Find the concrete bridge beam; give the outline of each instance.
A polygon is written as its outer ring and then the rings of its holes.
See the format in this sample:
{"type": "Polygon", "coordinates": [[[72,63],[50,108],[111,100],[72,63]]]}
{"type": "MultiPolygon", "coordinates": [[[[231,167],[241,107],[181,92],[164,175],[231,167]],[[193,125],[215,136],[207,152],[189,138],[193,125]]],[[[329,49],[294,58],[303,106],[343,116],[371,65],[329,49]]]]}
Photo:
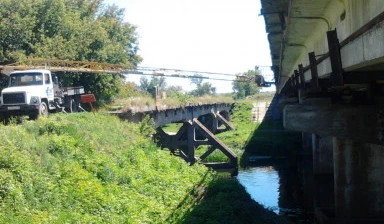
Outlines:
{"type": "Polygon", "coordinates": [[[343,138],[347,138],[362,142],[367,142],[377,144],[384,144],[383,139],[384,119],[383,112],[380,107],[374,106],[336,105],[286,105],[284,109],[283,123],[285,128],[291,130],[318,134],[324,136],[333,136],[343,138]]]}

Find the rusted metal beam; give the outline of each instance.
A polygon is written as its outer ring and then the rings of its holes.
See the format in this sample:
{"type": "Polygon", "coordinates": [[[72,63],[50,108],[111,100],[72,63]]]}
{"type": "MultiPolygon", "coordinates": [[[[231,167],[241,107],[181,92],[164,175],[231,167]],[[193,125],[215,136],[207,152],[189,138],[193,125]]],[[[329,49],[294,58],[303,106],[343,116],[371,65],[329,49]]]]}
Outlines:
{"type": "Polygon", "coordinates": [[[221,121],[222,121],[224,125],[225,125],[227,129],[231,130],[235,130],[235,127],[227,120],[218,112],[219,113],[216,113],[217,118],[221,121]]]}
{"type": "Polygon", "coordinates": [[[218,149],[226,155],[230,160],[232,164],[232,165],[237,167],[237,156],[223,143],[201,123],[198,119],[194,118],[193,121],[193,125],[194,127],[199,129],[208,139],[211,142],[212,146],[218,149]]]}
{"type": "Polygon", "coordinates": [[[61,71],[76,72],[99,73],[105,73],[118,74],[122,73],[125,69],[129,69],[132,67],[113,64],[97,62],[74,61],[66,60],[51,59],[37,58],[28,58],[28,59],[14,63],[8,65],[0,66],[0,70],[15,70],[38,69],[48,69],[52,71],[61,71]]]}

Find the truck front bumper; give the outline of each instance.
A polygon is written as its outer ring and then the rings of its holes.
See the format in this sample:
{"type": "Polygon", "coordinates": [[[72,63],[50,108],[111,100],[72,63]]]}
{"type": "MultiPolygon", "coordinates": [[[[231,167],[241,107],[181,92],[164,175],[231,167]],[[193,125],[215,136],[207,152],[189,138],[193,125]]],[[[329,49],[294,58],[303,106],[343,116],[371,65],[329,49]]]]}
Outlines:
{"type": "Polygon", "coordinates": [[[2,117],[18,116],[29,115],[33,115],[39,112],[39,105],[37,104],[24,104],[22,105],[0,105],[0,113],[2,117]]]}

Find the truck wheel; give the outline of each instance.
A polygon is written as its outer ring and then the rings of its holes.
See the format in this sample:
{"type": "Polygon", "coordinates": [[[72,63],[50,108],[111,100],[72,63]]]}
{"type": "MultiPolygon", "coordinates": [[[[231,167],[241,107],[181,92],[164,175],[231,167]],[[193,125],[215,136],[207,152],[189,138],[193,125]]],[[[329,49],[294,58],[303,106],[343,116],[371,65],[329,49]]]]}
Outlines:
{"type": "Polygon", "coordinates": [[[48,108],[45,102],[41,102],[40,105],[39,110],[34,113],[29,115],[29,118],[32,120],[36,120],[39,116],[46,117],[48,116],[48,108]]]}
{"type": "Polygon", "coordinates": [[[71,99],[70,104],[70,113],[74,113],[78,112],[78,107],[76,101],[73,99],[71,99]]]}
{"type": "Polygon", "coordinates": [[[41,102],[40,105],[39,112],[39,116],[46,117],[44,118],[48,117],[48,108],[46,103],[45,102],[41,102]]]}
{"type": "Polygon", "coordinates": [[[3,124],[9,120],[9,115],[6,113],[1,113],[0,116],[0,123],[4,123],[3,124]]]}

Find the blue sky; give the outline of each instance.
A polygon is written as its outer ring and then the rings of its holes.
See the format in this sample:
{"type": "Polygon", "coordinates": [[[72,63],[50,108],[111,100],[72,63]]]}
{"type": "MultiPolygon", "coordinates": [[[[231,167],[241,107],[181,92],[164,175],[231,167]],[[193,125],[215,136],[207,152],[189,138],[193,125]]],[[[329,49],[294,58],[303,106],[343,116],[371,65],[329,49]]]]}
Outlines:
{"type": "MultiPolygon", "coordinates": [[[[235,74],[245,72],[250,69],[254,69],[255,65],[270,65],[270,55],[263,17],[259,16],[260,10],[260,0],[254,0],[154,0],[105,0],[104,4],[115,4],[121,8],[125,8],[125,21],[137,26],[137,30],[139,38],[139,53],[144,59],[140,66],[181,69],[235,74]]],[[[232,82],[217,81],[209,81],[216,87],[218,92],[232,92],[232,82]]],[[[181,85],[187,90],[191,89],[188,79],[167,79],[168,85],[181,85]]],[[[139,77],[129,77],[137,81],[139,77]]]]}

